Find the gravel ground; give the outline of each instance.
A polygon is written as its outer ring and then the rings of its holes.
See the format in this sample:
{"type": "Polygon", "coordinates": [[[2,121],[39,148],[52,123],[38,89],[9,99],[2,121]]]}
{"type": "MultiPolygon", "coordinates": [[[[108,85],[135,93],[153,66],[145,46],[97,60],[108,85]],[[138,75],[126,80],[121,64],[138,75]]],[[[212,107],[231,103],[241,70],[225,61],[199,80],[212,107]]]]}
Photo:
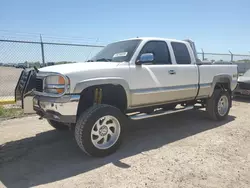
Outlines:
{"type": "Polygon", "coordinates": [[[1,67],[0,65],[0,97],[5,97],[14,96],[14,91],[20,75],[23,69],[16,68],[12,67],[1,67]]]}
{"type": "Polygon", "coordinates": [[[167,187],[180,187],[187,188],[192,187],[237,188],[250,188],[250,126],[249,122],[250,116],[250,101],[233,102],[233,107],[227,120],[220,122],[216,122],[208,120],[204,111],[190,111],[147,120],[129,123],[130,128],[122,147],[114,154],[105,158],[92,158],[87,156],[79,150],[74,140],[73,132],[59,132],[52,129],[45,120],[38,120],[36,116],[0,122],[0,187],[58,187],[115,187],[148,187],[152,188],[167,187]]]}

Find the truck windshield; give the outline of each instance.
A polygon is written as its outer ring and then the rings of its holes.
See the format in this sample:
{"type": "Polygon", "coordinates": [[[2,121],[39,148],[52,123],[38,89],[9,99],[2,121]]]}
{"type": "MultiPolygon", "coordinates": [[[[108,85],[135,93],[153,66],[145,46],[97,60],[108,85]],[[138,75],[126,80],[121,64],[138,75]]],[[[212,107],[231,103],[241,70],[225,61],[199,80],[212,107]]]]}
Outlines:
{"type": "Polygon", "coordinates": [[[95,56],[89,60],[88,60],[89,62],[96,61],[101,61],[120,62],[129,62],[134,52],[138,46],[140,44],[141,40],[137,39],[134,40],[130,40],[117,42],[109,44],[103,49],[95,56]]]}

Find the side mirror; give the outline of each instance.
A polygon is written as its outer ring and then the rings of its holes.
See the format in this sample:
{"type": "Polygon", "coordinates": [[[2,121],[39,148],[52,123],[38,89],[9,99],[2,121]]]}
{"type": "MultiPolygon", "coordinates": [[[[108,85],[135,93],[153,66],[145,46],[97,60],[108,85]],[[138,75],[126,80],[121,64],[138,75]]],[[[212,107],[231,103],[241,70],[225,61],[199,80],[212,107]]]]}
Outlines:
{"type": "Polygon", "coordinates": [[[136,65],[140,65],[146,63],[150,63],[154,60],[154,56],[153,53],[144,53],[143,55],[142,53],[139,59],[139,60],[136,61],[136,65]]]}

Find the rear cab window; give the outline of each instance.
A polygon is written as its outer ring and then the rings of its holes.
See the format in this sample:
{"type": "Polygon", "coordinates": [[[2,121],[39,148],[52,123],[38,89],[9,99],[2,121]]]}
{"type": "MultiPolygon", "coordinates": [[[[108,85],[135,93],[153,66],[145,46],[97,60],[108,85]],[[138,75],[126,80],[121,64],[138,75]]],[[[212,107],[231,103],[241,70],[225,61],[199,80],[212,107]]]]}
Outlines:
{"type": "Polygon", "coordinates": [[[191,59],[190,54],[187,47],[184,43],[175,42],[171,42],[171,46],[172,46],[176,61],[177,64],[191,64],[191,59]]]}

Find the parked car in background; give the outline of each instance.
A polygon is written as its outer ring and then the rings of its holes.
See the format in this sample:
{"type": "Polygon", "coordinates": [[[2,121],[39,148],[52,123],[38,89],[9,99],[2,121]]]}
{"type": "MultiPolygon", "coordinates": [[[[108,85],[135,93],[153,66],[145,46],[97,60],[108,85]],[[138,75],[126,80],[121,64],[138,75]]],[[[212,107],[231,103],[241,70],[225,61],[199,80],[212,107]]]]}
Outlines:
{"type": "Polygon", "coordinates": [[[238,82],[237,87],[234,92],[234,96],[249,96],[250,98],[250,69],[243,74],[243,75],[238,78],[238,82]]]}
{"type": "Polygon", "coordinates": [[[53,62],[47,62],[47,64],[46,62],[47,66],[52,66],[56,64],[53,62]]]}
{"type": "Polygon", "coordinates": [[[13,63],[6,63],[4,64],[3,65],[3,66],[8,67],[15,67],[15,64],[13,63]]]}
{"type": "Polygon", "coordinates": [[[24,69],[28,67],[24,64],[26,63],[19,63],[14,67],[19,68],[23,68],[24,69]]]}

